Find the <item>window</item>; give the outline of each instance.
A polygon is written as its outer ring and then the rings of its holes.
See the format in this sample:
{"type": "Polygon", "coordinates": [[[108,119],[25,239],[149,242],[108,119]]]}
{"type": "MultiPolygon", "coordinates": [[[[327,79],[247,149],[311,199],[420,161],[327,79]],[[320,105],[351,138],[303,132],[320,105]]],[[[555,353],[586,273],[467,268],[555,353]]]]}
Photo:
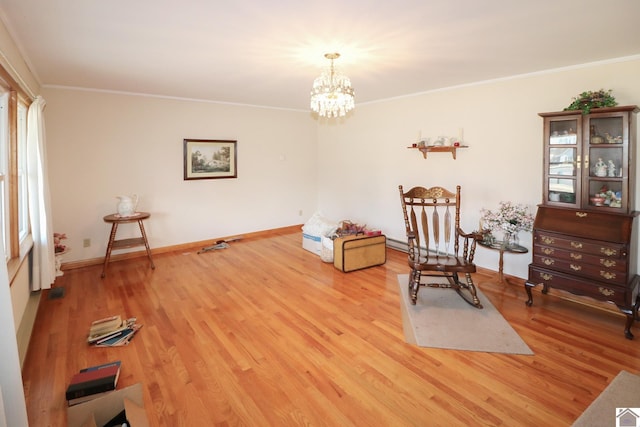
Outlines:
{"type": "Polygon", "coordinates": [[[0,243],[3,245],[9,272],[11,278],[28,252],[32,245],[30,230],[28,202],[27,171],[27,118],[30,99],[8,73],[0,66],[0,243]]]}

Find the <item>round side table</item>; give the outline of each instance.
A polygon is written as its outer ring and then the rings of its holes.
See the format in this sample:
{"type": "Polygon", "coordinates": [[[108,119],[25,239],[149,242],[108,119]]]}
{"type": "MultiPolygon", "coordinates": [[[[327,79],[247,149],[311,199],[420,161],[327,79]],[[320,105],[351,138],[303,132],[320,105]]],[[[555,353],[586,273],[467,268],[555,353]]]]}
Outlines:
{"type": "Polygon", "coordinates": [[[148,242],[143,223],[144,220],[150,217],[150,213],[146,212],[137,212],[133,215],[129,216],[122,216],[118,214],[111,214],[104,217],[104,221],[112,224],[111,231],[104,261],[103,270],[101,276],[103,279],[106,274],[107,266],[110,260],[112,250],[122,249],[140,246],[145,246],[147,255],[151,264],[151,268],[155,269],[150,248],[148,242]],[[141,237],[116,240],[116,235],[119,224],[137,222],[141,233],[141,237]]]}
{"type": "Polygon", "coordinates": [[[526,247],[519,245],[511,245],[507,246],[501,241],[495,241],[488,243],[481,241],[477,241],[477,244],[483,247],[499,251],[499,268],[498,272],[499,276],[499,283],[503,284],[508,283],[504,276],[503,270],[504,264],[504,254],[505,252],[509,253],[522,254],[529,252],[526,247]]]}

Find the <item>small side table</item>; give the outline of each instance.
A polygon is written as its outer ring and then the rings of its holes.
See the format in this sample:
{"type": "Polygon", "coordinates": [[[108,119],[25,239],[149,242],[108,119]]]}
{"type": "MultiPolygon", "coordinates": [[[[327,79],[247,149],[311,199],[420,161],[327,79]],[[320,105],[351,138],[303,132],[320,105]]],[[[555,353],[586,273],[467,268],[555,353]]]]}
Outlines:
{"type": "Polygon", "coordinates": [[[503,270],[504,264],[504,254],[505,252],[509,253],[522,254],[529,252],[527,248],[520,245],[511,245],[507,246],[501,241],[495,241],[491,243],[486,243],[482,241],[477,241],[478,245],[482,246],[489,249],[498,250],[499,252],[499,283],[501,284],[508,283],[504,276],[503,270]]]}
{"type": "Polygon", "coordinates": [[[151,268],[155,270],[155,266],[153,262],[150,248],[148,242],[143,223],[144,220],[150,217],[150,213],[144,212],[138,212],[134,215],[125,217],[118,214],[111,214],[104,217],[103,220],[108,223],[112,224],[111,231],[107,248],[101,277],[104,278],[106,274],[107,266],[110,260],[112,250],[123,249],[145,245],[146,252],[151,264],[151,268]],[[119,224],[137,222],[141,233],[141,237],[116,240],[116,234],[119,224]]]}

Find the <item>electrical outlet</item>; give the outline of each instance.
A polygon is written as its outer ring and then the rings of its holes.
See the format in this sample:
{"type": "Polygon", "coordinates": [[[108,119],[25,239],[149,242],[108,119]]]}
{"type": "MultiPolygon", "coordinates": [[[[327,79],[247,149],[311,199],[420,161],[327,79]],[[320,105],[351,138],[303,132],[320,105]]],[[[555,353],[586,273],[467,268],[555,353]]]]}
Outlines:
{"type": "Polygon", "coordinates": [[[83,247],[86,248],[91,246],[91,239],[89,238],[85,238],[83,241],[83,247]]]}

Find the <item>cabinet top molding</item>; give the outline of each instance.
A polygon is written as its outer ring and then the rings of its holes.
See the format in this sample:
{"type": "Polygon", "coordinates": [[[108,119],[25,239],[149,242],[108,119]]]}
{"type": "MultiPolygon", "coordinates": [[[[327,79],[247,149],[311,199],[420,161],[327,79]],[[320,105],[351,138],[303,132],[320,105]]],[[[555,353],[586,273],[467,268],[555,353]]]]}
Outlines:
{"type": "MultiPolygon", "coordinates": [[[[621,106],[600,108],[596,108],[592,109],[589,115],[594,114],[606,113],[627,112],[637,113],[640,112],[640,108],[635,105],[630,105],[628,106],[621,106]]],[[[543,113],[539,113],[539,116],[543,117],[556,116],[560,116],[564,115],[569,116],[575,115],[582,116],[582,112],[579,110],[568,110],[564,111],[543,113]]]]}

